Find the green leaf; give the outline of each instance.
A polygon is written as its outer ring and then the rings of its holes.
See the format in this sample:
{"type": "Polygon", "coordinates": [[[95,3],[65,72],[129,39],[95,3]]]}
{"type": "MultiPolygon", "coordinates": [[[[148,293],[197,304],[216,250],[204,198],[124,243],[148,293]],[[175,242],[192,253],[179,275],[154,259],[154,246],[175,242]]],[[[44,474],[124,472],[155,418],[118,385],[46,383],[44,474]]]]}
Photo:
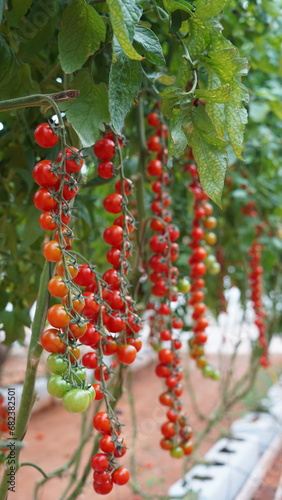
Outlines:
{"type": "Polygon", "coordinates": [[[204,57],[204,62],[205,66],[213,70],[217,74],[220,79],[222,83],[229,83],[235,76],[240,75],[246,75],[248,71],[248,63],[246,58],[239,57],[238,51],[232,44],[228,44],[228,47],[225,47],[221,50],[210,50],[207,57],[204,57]]]}
{"type": "Polygon", "coordinates": [[[110,11],[110,17],[114,33],[124,53],[129,59],[138,60],[142,60],[142,58],[134,48],[132,44],[134,33],[135,23],[139,21],[142,12],[141,8],[137,6],[135,0],[106,0],[110,11]]]}
{"type": "MultiPolygon", "coordinates": [[[[223,139],[225,135],[226,124],[225,121],[224,104],[216,103],[211,101],[207,101],[206,106],[206,111],[213,123],[217,131],[219,137],[223,139]]],[[[219,78],[214,72],[210,71],[208,74],[208,88],[214,89],[218,87],[221,83],[219,78]]]]}
{"type": "Polygon", "coordinates": [[[227,154],[225,149],[219,149],[206,142],[204,136],[199,131],[195,131],[192,135],[189,143],[192,148],[194,157],[196,161],[201,183],[203,188],[211,198],[217,205],[221,206],[221,199],[224,183],[227,161],[227,154]]]}
{"type": "Polygon", "coordinates": [[[180,103],[184,102],[184,99],[186,95],[187,97],[187,102],[191,101],[192,100],[192,96],[185,93],[182,89],[178,88],[166,88],[160,95],[161,99],[162,111],[163,113],[166,117],[171,118],[175,115],[174,110],[176,107],[180,108],[180,103]]]}
{"type": "Polygon", "coordinates": [[[177,10],[182,10],[191,14],[194,10],[194,9],[193,5],[185,0],[163,0],[163,4],[167,12],[173,12],[177,10]]]}
{"type": "Polygon", "coordinates": [[[164,85],[168,86],[173,84],[175,82],[176,78],[177,77],[165,74],[162,74],[156,77],[157,80],[164,85]]]}
{"type": "Polygon", "coordinates": [[[1,86],[5,84],[10,80],[12,73],[15,69],[16,65],[15,58],[15,56],[11,48],[6,41],[4,37],[0,34],[0,51],[1,55],[0,60],[0,73],[1,77],[0,82],[0,86],[1,86]]]}
{"type": "Polygon", "coordinates": [[[109,86],[109,106],[111,118],[113,126],[117,132],[120,132],[123,126],[124,120],[132,105],[132,100],[137,94],[140,88],[142,79],[142,69],[139,61],[132,60],[123,55],[117,62],[112,62],[110,71],[109,86]]]}
{"type": "Polygon", "coordinates": [[[194,107],[191,104],[181,105],[177,118],[173,122],[171,133],[175,154],[180,153],[188,143],[192,149],[194,157],[197,163],[201,183],[204,189],[211,198],[216,203],[220,206],[226,168],[227,163],[226,142],[218,136],[217,131],[210,118],[202,106],[194,107]]]}
{"type": "Polygon", "coordinates": [[[202,98],[206,100],[207,101],[209,101],[217,103],[225,103],[229,101],[230,100],[231,92],[231,88],[229,84],[226,84],[221,86],[214,89],[204,90],[196,89],[195,92],[195,96],[198,98],[202,98]]]}
{"type": "Polygon", "coordinates": [[[195,15],[197,17],[201,19],[206,19],[211,18],[219,14],[223,9],[228,2],[229,4],[229,0],[195,0],[194,3],[196,8],[195,15]]]}
{"type": "Polygon", "coordinates": [[[108,108],[108,96],[106,86],[103,82],[97,85],[93,82],[89,73],[85,70],[81,70],[76,76],[72,82],[73,88],[80,90],[80,95],[74,100],[61,105],[62,109],[66,111],[67,118],[70,122],[79,137],[83,147],[87,147],[93,145],[98,136],[100,131],[104,131],[104,123],[109,122],[110,118],[108,108]]]}
{"type": "Polygon", "coordinates": [[[12,5],[15,17],[17,21],[18,21],[26,14],[32,3],[32,0],[12,0],[12,5]]]}
{"type": "Polygon", "coordinates": [[[136,43],[138,49],[148,60],[154,64],[161,65],[161,66],[165,64],[165,59],[163,54],[162,47],[160,43],[158,38],[152,30],[144,26],[136,25],[135,30],[134,39],[135,45],[136,43]]]}
{"type": "Polygon", "coordinates": [[[3,100],[6,99],[20,97],[36,93],[40,93],[40,88],[37,82],[33,81],[31,75],[30,66],[25,63],[20,63],[19,65],[15,66],[10,79],[1,89],[1,97],[3,100]]]}
{"type": "Polygon", "coordinates": [[[235,154],[238,158],[242,160],[242,151],[244,136],[245,125],[247,122],[247,112],[245,108],[241,104],[227,103],[225,106],[225,113],[227,129],[229,139],[235,154]]]}
{"type": "Polygon", "coordinates": [[[21,42],[19,48],[19,53],[16,55],[20,58],[23,58],[27,55],[38,53],[43,47],[47,45],[52,38],[58,23],[61,7],[59,0],[48,0],[48,3],[44,0],[40,0],[33,3],[27,16],[23,18],[21,25],[21,42]]]}
{"type": "Polygon", "coordinates": [[[104,22],[96,11],[92,6],[88,5],[82,0],[76,0],[63,11],[61,23],[61,29],[58,37],[59,55],[61,62],[62,68],[65,73],[71,73],[81,68],[87,59],[99,49],[100,45],[105,39],[106,30],[104,22]]]}
{"type": "Polygon", "coordinates": [[[29,222],[25,225],[23,233],[22,242],[23,247],[28,247],[32,245],[40,236],[41,238],[43,233],[41,228],[38,223],[38,212],[34,206],[30,206],[27,211],[26,214],[27,220],[29,222]]]}

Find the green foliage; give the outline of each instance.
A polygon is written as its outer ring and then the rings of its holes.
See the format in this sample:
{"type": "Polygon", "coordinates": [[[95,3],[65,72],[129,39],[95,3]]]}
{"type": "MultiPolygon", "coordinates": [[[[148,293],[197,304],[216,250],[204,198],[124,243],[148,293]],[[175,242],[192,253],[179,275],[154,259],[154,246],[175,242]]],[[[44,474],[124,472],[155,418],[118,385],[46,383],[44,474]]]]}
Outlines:
{"type": "MultiPolygon", "coordinates": [[[[281,233],[281,124],[282,26],[277,3],[216,0],[168,0],[146,1],[112,0],[94,4],[82,0],[48,1],[13,0],[0,3],[1,30],[0,39],[1,99],[7,99],[37,93],[59,92],[65,89],[76,89],[80,91],[79,97],[60,106],[66,113],[70,142],[78,148],[85,148],[89,187],[81,189],[74,211],[79,210],[80,220],[76,224],[80,240],[75,243],[76,250],[90,250],[99,265],[105,266],[104,248],[101,240],[102,228],[113,219],[104,213],[100,197],[110,192],[110,188],[96,173],[97,162],[90,148],[109,124],[128,139],[126,153],[128,175],[136,174],[140,146],[136,124],[136,107],[142,95],[147,113],[152,110],[156,101],[161,97],[161,110],[170,129],[169,154],[177,157],[170,161],[176,175],[174,187],[174,208],[184,241],[190,221],[191,204],[179,165],[186,161],[187,145],[192,147],[203,185],[209,195],[223,210],[218,212],[219,219],[218,238],[225,250],[226,267],[232,267],[231,280],[245,292],[247,268],[246,253],[254,235],[254,220],[241,214],[244,204],[254,199],[260,207],[260,216],[269,226],[269,232],[260,238],[264,245],[263,264],[266,274],[266,292],[270,298],[280,273],[281,233]],[[228,183],[221,199],[226,171],[228,183]],[[249,124],[245,132],[247,109],[249,113],[249,124]]],[[[9,302],[14,305],[15,315],[9,310],[9,324],[16,324],[18,311],[26,312],[34,300],[43,259],[41,252],[43,232],[37,224],[38,213],[32,206],[32,197],[36,188],[31,175],[32,168],[39,159],[47,157],[55,161],[59,148],[49,152],[35,145],[32,133],[37,124],[50,118],[51,111],[31,107],[27,110],[1,114],[0,149],[1,182],[0,189],[0,235],[1,271],[6,294],[1,294],[3,311],[9,302]],[[19,276],[24,278],[18,287],[19,276]]],[[[180,261],[183,275],[187,275],[188,243],[182,243],[180,261]]],[[[217,303],[213,277],[208,283],[208,298],[212,307],[217,303]]],[[[281,323],[276,314],[269,330],[277,329],[281,323]]],[[[146,211],[150,204],[150,194],[144,200],[146,211]]],[[[275,300],[281,301],[280,294],[276,293],[275,300]]],[[[148,127],[148,135],[155,133],[148,127]]]]}
{"type": "Polygon", "coordinates": [[[91,55],[95,53],[105,39],[106,29],[103,21],[94,8],[84,2],[84,0],[77,0],[72,3],[64,10],[61,21],[62,25],[58,38],[58,46],[62,69],[67,73],[72,73],[80,68],[91,55]]]}

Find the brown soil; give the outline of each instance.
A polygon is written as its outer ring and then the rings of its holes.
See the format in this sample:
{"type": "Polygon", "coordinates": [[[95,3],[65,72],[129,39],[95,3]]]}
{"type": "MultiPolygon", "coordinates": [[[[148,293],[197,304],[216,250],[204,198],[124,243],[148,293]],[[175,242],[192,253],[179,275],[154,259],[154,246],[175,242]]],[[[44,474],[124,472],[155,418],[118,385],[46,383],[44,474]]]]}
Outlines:
{"type": "MultiPolygon", "coordinates": [[[[158,396],[164,389],[162,380],[156,378],[154,374],[154,362],[133,374],[133,388],[137,421],[138,437],[136,441],[136,450],[134,454],[137,478],[142,490],[150,495],[150,500],[156,500],[158,495],[167,493],[168,487],[182,476],[183,460],[171,459],[167,452],[161,450],[159,446],[160,436],[160,425],[166,420],[165,413],[165,408],[158,403],[158,396]]],[[[60,403],[56,403],[32,416],[25,440],[25,446],[21,455],[21,462],[34,462],[44,470],[47,474],[59,467],[70,458],[78,442],[78,435],[81,423],[81,416],[67,413],[62,407],[60,403]]],[[[211,415],[219,401],[220,383],[201,378],[201,374],[192,362],[190,369],[191,380],[197,395],[199,411],[205,415],[211,415]]],[[[9,495],[9,500],[33,500],[33,493],[35,482],[42,477],[39,471],[32,467],[26,466],[21,468],[17,476],[16,487],[16,492],[9,495]]],[[[201,444],[197,458],[203,457],[214,441],[218,439],[222,432],[228,429],[231,422],[241,414],[243,407],[242,403],[234,407],[231,415],[226,415],[220,426],[214,428],[201,444]]],[[[61,500],[61,495],[70,477],[66,473],[60,478],[55,478],[47,482],[39,491],[38,500],[61,500]]],[[[118,406],[121,419],[125,425],[124,433],[128,447],[132,448],[132,427],[128,397],[128,393],[125,392],[118,406]]],[[[190,423],[197,435],[207,424],[196,415],[187,390],[184,399],[186,412],[190,417],[190,423]]],[[[108,500],[140,500],[139,496],[133,494],[128,486],[120,487],[116,486],[110,494],[105,496],[108,500]]],[[[93,492],[91,475],[88,480],[78,500],[91,500],[95,498],[103,498],[93,492]]],[[[247,367],[247,359],[244,355],[240,357],[235,369],[235,378],[242,374],[247,367]]],[[[83,454],[83,464],[87,463],[93,441],[93,437],[87,444],[83,454]]],[[[131,451],[120,461],[124,464],[128,464],[131,451]]],[[[253,500],[269,500],[274,497],[256,496],[253,500]]],[[[281,357],[276,356],[274,361],[281,364],[281,357]]],[[[216,359],[210,356],[210,361],[216,363],[216,359]]],[[[229,360],[225,358],[224,363],[228,367],[229,360]]],[[[69,497],[63,496],[64,500],[69,497]]]]}

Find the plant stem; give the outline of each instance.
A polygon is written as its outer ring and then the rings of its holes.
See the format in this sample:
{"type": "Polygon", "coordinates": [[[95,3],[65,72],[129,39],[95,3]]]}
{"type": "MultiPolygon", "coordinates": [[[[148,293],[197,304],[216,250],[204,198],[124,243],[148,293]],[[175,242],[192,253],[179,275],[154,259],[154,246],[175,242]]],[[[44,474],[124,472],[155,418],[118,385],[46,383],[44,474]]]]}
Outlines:
{"type": "Polygon", "coordinates": [[[19,109],[29,107],[41,106],[44,104],[49,103],[52,107],[54,103],[58,103],[66,102],[72,100],[79,95],[80,92],[77,90],[68,90],[57,93],[45,95],[43,94],[37,94],[8,100],[0,101],[0,112],[10,111],[15,109],[19,109]]]}
{"type": "MultiPolygon", "coordinates": [[[[19,409],[16,421],[14,440],[22,441],[25,435],[32,408],[35,400],[34,390],[38,365],[42,351],[42,347],[39,341],[40,336],[43,330],[45,323],[49,297],[47,286],[49,279],[49,264],[46,260],[41,276],[35,315],[32,326],[32,334],[30,342],[27,360],[26,371],[22,395],[19,409]]],[[[15,460],[9,465],[5,463],[5,470],[0,487],[0,500],[5,500],[7,496],[7,492],[9,487],[9,472],[13,466],[17,472],[19,465],[19,456],[21,448],[16,446],[15,453],[15,460]]]]}

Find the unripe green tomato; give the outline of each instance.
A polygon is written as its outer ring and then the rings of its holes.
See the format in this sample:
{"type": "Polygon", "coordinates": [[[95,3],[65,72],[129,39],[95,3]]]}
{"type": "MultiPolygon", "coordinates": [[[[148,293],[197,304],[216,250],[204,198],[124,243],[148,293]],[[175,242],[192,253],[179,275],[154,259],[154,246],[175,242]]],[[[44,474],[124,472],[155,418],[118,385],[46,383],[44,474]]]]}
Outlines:
{"type": "Polygon", "coordinates": [[[211,374],[210,378],[213,380],[220,380],[221,376],[221,372],[218,370],[214,369],[212,373],[211,374]]]}
{"type": "Polygon", "coordinates": [[[96,392],[93,386],[89,386],[89,389],[88,387],[87,392],[89,396],[89,404],[94,400],[96,396],[96,392]]]}
{"type": "Polygon", "coordinates": [[[213,275],[215,275],[219,273],[221,269],[221,267],[219,263],[217,262],[213,262],[215,263],[211,265],[208,269],[209,273],[213,275]]]}
{"type": "Polygon", "coordinates": [[[57,398],[63,398],[66,393],[72,389],[72,387],[70,383],[65,380],[59,375],[52,375],[49,379],[47,383],[47,390],[50,395],[57,398]]]}
{"type": "Polygon", "coordinates": [[[184,454],[184,451],[182,447],[180,446],[177,446],[173,447],[170,451],[170,455],[174,458],[182,458],[184,454]]]}
{"type": "Polygon", "coordinates": [[[191,289],[191,285],[188,279],[187,278],[183,278],[178,281],[178,291],[185,294],[189,293],[190,289],[191,289]]]}
{"type": "Polygon", "coordinates": [[[206,366],[202,368],[202,372],[203,376],[207,378],[211,378],[211,375],[214,370],[213,369],[210,365],[206,365],[206,366]]]}
{"type": "Polygon", "coordinates": [[[81,367],[82,368],[74,368],[72,371],[72,372],[74,375],[73,379],[78,382],[79,380],[81,381],[85,381],[86,379],[86,371],[85,369],[81,367]]]}
{"type": "Polygon", "coordinates": [[[63,405],[66,410],[72,413],[81,413],[83,412],[88,408],[90,403],[89,399],[89,394],[87,390],[81,389],[73,389],[68,392],[68,394],[67,392],[63,398],[63,405]]]}
{"type": "Polygon", "coordinates": [[[210,269],[213,264],[215,264],[217,262],[216,258],[213,254],[209,254],[204,260],[205,265],[210,269]]]}
{"type": "Polygon", "coordinates": [[[61,373],[62,374],[66,372],[68,368],[68,362],[59,354],[57,353],[53,353],[48,356],[47,361],[47,366],[50,371],[51,372],[57,374],[61,373]]]}

